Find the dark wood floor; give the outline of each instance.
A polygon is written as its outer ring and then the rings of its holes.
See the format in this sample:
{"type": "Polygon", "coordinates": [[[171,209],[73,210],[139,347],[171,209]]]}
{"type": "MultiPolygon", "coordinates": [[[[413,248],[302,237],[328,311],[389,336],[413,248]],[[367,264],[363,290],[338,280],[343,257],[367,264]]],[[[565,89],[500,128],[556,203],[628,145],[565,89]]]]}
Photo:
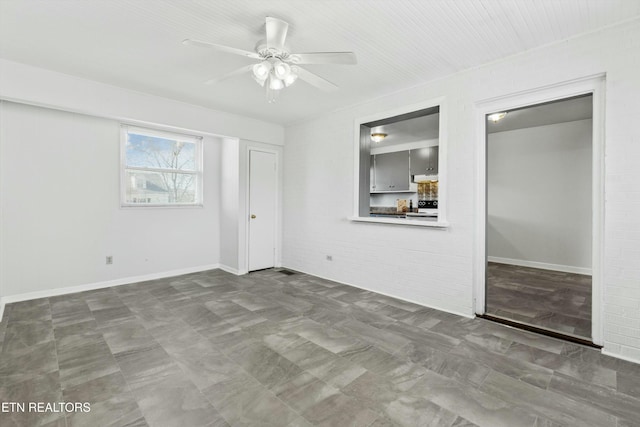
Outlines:
{"type": "Polygon", "coordinates": [[[591,339],[591,276],[531,268],[489,262],[487,276],[486,313],[581,338],[591,339]]]}

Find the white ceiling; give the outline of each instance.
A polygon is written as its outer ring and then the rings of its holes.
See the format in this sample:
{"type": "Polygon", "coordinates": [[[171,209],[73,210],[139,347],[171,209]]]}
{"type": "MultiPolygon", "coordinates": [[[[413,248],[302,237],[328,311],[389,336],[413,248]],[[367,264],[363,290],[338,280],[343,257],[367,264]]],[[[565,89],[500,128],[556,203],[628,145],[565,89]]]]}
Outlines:
{"type": "MultiPolygon", "coordinates": [[[[508,111],[506,116],[497,122],[487,121],[487,133],[493,133],[588,119],[592,118],[592,96],[588,95],[520,108],[508,111]]],[[[373,144],[378,148],[415,142],[421,142],[439,139],[439,113],[422,116],[403,120],[388,124],[372,127],[369,133],[386,133],[387,137],[381,142],[373,144]]]]}
{"type": "Polygon", "coordinates": [[[399,121],[394,123],[373,127],[371,128],[370,133],[386,133],[387,135],[383,141],[374,145],[378,147],[382,147],[422,141],[437,140],[439,137],[439,113],[427,115],[399,121]]]}
{"type": "Polygon", "coordinates": [[[572,98],[508,111],[506,116],[502,119],[495,123],[490,121],[487,124],[487,133],[493,133],[533,127],[588,119],[592,117],[592,96],[583,96],[572,98]]]}
{"type": "Polygon", "coordinates": [[[0,0],[0,57],[11,60],[215,109],[232,112],[283,124],[287,124],[422,83],[519,52],[640,16],[640,0],[394,0],[263,0],[204,1],[162,0],[0,0]],[[251,63],[248,58],[183,45],[180,41],[190,38],[251,50],[264,33],[264,19],[268,15],[290,22],[288,42],[292,51],[355,51],[359,65],[308,65],[308,69],[339,85],[340,91],[326,94],[300,81],[285,90],[276,104],[267,104],[262,89],[247,74],[210,86],[202,85],[205,81],[251,63]]]}

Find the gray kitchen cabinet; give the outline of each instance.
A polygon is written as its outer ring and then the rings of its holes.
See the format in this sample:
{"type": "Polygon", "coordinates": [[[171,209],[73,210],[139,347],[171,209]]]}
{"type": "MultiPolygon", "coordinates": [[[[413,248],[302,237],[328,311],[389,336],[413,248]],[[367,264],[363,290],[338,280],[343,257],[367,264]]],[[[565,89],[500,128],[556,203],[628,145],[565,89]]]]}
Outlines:
{"type": "Polygon", "coordinates": [[[433,147],[429,147],[410,150],[411,162],[410,170],[411,175],[434,175],[438,174],[438,155],[439,149],[438,145],[433,147]]]}
{"type": "Polygon", "coordinates": [[[375,170],[374,172],[375,178],[373,191],[408,191],[410,182],[409,151],[404,151],[379,154],[374,155],[375,170]]]}

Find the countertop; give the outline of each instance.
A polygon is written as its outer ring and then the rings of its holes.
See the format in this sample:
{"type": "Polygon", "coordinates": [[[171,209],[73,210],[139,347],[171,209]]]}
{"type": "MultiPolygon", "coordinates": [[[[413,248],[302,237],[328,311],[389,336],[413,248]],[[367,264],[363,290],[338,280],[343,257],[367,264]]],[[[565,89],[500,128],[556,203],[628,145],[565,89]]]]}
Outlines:
{"type": "Polygon", "coordinates": [[[417,212],[417,210],[415,207],[412,211],[408,210],[407,212],[398,212],[396,207],[370,207],[370,215],[393,216],[405,216],[409,212],[417,212]]]}

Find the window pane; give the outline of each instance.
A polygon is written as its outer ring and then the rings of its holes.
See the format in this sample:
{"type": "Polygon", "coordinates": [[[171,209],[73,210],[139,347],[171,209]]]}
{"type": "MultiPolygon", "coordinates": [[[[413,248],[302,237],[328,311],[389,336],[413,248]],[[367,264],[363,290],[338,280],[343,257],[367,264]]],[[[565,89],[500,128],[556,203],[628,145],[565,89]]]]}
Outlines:
{"type": "Polygon", "coordinates": [[[133,133],[127,133],[126,150],[126,165],[135,167],[171,169],[190,171],[196,171],[196,148],[194,142],[189,142],[133,133]]]}
{"type": "Polygon", "coordinates": [[[133,171],[127,170],[125,176],[126,182],[126,186],[125,202],[133,204],[193,204],[197,203],[197,175],[193,174],[179,173],[164,173],[133,171]]]}

